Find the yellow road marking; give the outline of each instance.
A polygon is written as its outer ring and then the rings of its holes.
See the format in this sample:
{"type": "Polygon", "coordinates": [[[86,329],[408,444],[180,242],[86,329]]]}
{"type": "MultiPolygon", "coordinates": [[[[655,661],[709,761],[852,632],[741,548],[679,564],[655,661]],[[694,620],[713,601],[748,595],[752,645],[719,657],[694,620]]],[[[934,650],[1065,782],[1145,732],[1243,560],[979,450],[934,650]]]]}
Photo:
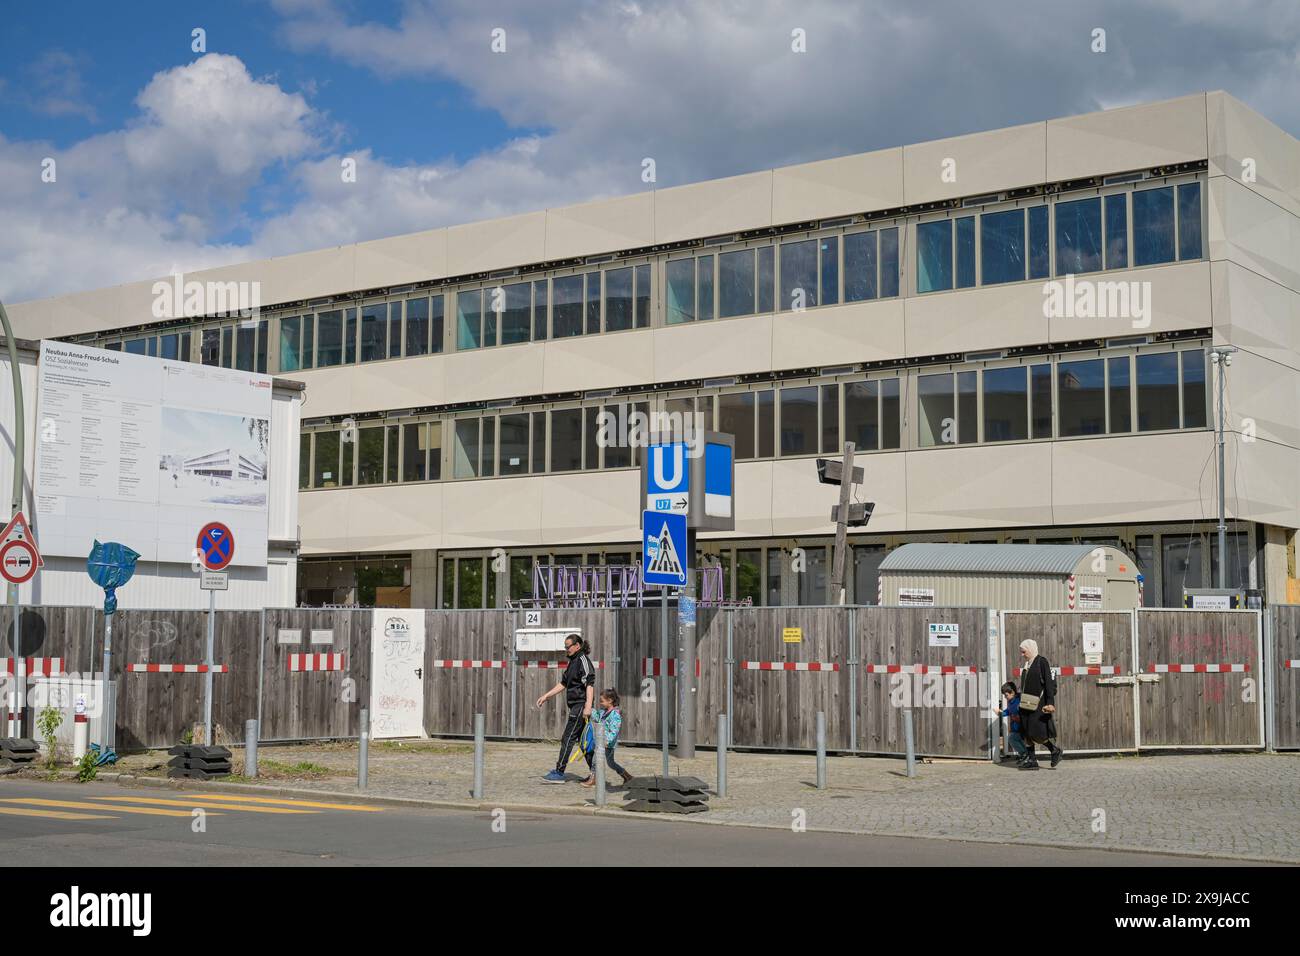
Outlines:
{"type": "Polygon", "coordinates": [[[38,817],[65,820],[89,820],[116,819],[110,816],[74,813],[52,810],[40,810],[9,807],[0,807],[0,814],[8,815],[38,817]]]}
{"type": "Polygon", "coordinates": [[[190,811],[134,807],[128,807],[106,806],[102,804],[76,801],[67,801],[31,798],[5,798],[0,802],[14,804],[28,804],[37,806],[58,807],[73,809],[86,809],[102,811],[111,810],[116,812],[179,817],[191,817],[190,811]]]}
{"type": "Polygon", "coordinates": [[[358,805],[318,802],[293,799],[282,799],[248,795],[196,794],[195,799],[207,799],[234,802],[249,802],[318,808],[360,812],[382,812],[382,808],[358,805]]]}
{"type": "MultiPolygon", "coordinates": [[[[197,796],[191,799],[159,798],[140,796],[97,796],[92,799],[104,801],[115,801],[172,806],[181,806],[194,808],[199,806],[241,812],[253,812],[275,814],[309,814],[317,811],[311,810],[303,810],[272,807],[251,807],[228,803],[221,798],[215,800],[205,799],[197,796]]],[[[113,809],[130,809],[114,806],[113,809]]]]}

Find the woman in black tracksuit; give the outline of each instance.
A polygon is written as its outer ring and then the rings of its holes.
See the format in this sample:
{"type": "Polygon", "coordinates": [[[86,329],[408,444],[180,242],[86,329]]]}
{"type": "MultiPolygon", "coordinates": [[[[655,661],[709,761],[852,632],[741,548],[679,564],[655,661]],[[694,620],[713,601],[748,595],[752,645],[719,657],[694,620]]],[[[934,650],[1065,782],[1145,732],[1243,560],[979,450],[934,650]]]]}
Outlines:
{"type": "Polygon", "coordinates": [[[1033,639],[1021,641],[1020,649],[1025,662],[1022,669],[1022,693],[1020,706],[1021,732],[1026,745],[1026,753],[1019,765],[1019,769],[1032,770],[1040,769],[1035,754],[1035,743],[1045,743],[1051,755],[1050,766],[1055,770],[1064,752],[1056,743],[1055,708],[1056,682],[1047,659],[1039,654],[1037,644],[1033,639]],[[1025,710],[1025,695],[1035,695],[1039,697],[1038,708],[1031,710],[1025,710]]]}
{"type": "Polygon", "coordinates": [[[594,697],[595,669],[590,659],[590,646],[577,634],[570,634],[565,639],[564,644],[568,662],[559,682],[550,690],[537,699],[536,705],[540,709],[548,699],[564,691],[568,717],[561,741],[559,757],[555,769],[543,777],[544,782],[561,784],[565,782],[565,773],[573,747],[578,743],[586,722],[592,713],[594,697]]]}

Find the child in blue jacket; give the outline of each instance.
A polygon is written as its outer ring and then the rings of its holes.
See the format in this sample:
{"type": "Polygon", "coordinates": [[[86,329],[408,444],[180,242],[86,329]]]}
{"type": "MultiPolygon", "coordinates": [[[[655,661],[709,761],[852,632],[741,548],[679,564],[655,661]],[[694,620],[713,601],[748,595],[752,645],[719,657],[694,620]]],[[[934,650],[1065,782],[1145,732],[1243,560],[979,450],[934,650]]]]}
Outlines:
{"type": "Polygon", "coordinates": [[[604,726],[605,748],[605,758],[607,766],[619,773],[625,785],[633,776],[614,760],[615,749],[622,722],[622,716],[618,706],[619,698],[617,690],[611,687],[602,691],[599,698],[599,707],[591,713],[593,725],[590,730],[592,744],[584,749],[584,756],[592,772],[582,785],[589,787],[595,787],[594,758],[595,723],[599,722],[604,726]]]}
{"type": "Polygon", "coordinates": [[[1010,721],[1007,739],[1008,744],[1016,754],[1018,759],[1023,759],[1026,753],[1026,749],[1021,732],[1021,725],[1019,713],[1020,696],[1016,684],[1012,682],[1006,682],[1001,689],[1007,706],[998,713],[998,717],[1008,717],[1010,721]]]}

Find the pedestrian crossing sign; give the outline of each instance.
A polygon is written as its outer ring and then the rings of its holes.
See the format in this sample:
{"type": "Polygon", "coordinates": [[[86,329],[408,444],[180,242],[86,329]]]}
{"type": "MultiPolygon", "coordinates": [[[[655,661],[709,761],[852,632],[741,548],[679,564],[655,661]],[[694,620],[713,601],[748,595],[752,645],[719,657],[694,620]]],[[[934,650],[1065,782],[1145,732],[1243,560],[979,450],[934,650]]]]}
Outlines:
{"type": "Polygon", "coordinates": [[[643,517],[643,546],[642,563],[644,584],[654,586],[683,587],[686,582],[687,521],[685,515],[663,512],[645,511],[643,517]]]}

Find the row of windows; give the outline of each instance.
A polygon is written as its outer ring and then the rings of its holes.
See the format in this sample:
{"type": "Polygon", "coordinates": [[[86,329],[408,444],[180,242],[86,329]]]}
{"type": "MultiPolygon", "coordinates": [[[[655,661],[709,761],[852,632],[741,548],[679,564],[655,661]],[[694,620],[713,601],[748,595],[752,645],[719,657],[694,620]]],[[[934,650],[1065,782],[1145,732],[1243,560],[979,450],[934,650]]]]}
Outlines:
{"type": "Polygon", "coordinates": [[[916,289],[922,293],[1047,278],[1053,274],[1061,276],[1202,258],[1201,183],[1191,182],[1178,185],[1119,192],[1084,199],[1064,200],[1018,208],[923,221],[917,224],[916,289]]]}
{"type": "Polygon", "coordinates": [[[689,414],[702,426],[734,435],[737,460],[838,453],[847,440],[863,453],[903,447],[903,386],[911,384],[916,394],[916,448],[1202,428],[1207,421],[1205,348],[1157,349],[1096,357],[1060,356],[946,371],[915,371],[907,376],[795,383],[650,400],[450,416],[425,421],[308,429],[301,437],[300,488],[321,488],[628,468],[639,465],[638,449],[654,426],[647,419],[652,411],[680,424],[689,414]]]}

